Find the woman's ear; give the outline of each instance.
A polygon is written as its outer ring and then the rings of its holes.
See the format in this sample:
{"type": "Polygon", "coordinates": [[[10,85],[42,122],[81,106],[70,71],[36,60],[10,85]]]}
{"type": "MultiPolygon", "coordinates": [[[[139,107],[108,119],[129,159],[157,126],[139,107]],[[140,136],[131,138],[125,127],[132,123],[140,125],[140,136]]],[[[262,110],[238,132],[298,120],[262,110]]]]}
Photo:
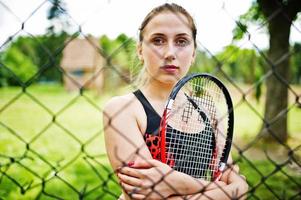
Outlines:
{"type": "Polygon", "coordinates": [[[142,49],[142,44],[140,41],[137,45],[136,50],[138,57],[141,62],[143,62],[142,49]]]}
{"type": "Polygon", "coordinates": [[[193,52],[191,64],[192,66],[195,61],[196,57],[196,50],[197,52],[196,48],[193,52]]]}

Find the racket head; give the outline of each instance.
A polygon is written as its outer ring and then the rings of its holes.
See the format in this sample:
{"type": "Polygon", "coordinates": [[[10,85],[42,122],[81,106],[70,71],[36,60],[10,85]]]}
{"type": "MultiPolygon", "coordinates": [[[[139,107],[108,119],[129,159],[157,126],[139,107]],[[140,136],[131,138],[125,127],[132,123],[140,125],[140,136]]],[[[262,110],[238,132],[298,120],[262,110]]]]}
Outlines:
{"type": "Polygon", "coordinates": [[[234,122],[233,104],[229,93],[227,89],[221,81],[212,75],[203,73],[187,75],[178,82],[173,89],[170,95],[161,120],[160,131],[160,137],[161,141],[160,145],[161,161],[167,164],[175,170],[188,174],[196,178],[200,178],[206,180],[215,180],[221,170],[227,161],[230,151],[232,142],[234,122]]]}

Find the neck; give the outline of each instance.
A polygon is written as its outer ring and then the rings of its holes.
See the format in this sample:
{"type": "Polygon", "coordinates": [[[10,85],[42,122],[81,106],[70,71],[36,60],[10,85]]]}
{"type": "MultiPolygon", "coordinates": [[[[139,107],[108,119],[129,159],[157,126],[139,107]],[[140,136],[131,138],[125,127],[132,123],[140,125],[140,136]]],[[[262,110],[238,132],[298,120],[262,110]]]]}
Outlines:
{"type": "Polygon", "coordinates": [[[151,81],[146,85],[142,87],[143,92],[147,94],[147,96],[148,96],[155,100],[162,100],[166,101],[168,98],[172,89],[173,89],[174,84],[163,84],[157,81],[151,81]]]}

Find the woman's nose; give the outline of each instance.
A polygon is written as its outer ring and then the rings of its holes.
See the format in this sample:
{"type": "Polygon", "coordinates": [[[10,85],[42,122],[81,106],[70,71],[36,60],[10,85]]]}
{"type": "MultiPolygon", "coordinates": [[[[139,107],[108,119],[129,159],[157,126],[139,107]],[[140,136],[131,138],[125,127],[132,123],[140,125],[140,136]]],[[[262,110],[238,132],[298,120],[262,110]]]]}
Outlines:
{"type": "Polygon", "coordinates": [[[164,59],[168,60],[169,61],[175,60],[176,56],[176,49],[174,45],[169,43],[166,47],[165,56],[164,54],[164,59]]]}

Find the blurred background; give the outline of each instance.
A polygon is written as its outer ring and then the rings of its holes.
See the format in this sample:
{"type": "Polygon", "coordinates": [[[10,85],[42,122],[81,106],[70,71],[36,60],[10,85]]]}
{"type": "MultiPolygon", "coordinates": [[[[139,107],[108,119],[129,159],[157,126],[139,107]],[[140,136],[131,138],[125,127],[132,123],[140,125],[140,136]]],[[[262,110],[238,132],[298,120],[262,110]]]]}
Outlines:
{"type": "Polygon", "coordinates": [[[190,72],[207,72],[219,77],[228,87],[234,102],[235,112],[235,126],[232,150],[235,162],[239,165],[249,184],[248,199],[301,199],[301,29],[301,0],[232,0],[192,1],[134,0],[130,1],[114,0],[87,0],[83,1],[59,0],[0,0],[0,191],[0,199],[117,199],[121,191],[107,159],[104,145],[102,119],[102,110],[106,101],[113,96],[120,95],[137,89],[134,81],[141,68],[135,49],[140,24],[147,13],[154,7],[167,2],[179,3],[191,13],[196,22],[198,31],[198,47],[196,60],[191,68],[190,72]]]}

